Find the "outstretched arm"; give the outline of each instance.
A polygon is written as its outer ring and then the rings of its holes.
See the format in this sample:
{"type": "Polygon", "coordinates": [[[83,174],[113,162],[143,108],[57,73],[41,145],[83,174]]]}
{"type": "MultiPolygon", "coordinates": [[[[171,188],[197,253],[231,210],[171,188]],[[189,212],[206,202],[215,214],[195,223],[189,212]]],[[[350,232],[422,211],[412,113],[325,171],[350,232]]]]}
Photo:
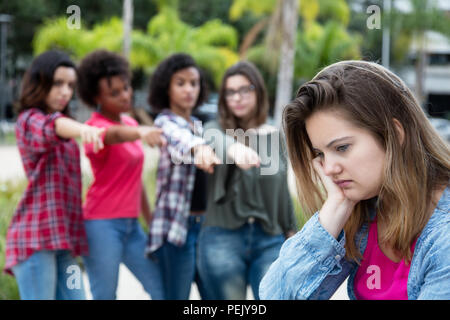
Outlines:
{"type": "Polygon", "coordinates": [[[149,145],[153,147],[154,146],[162,146],[166,144],[165,138],[162,135],[162,129],[156,127],[148,126],[139,126],[135,127],[123,125],[117,125],[109,127],[107,130],[104,141],[105,144],[109,145],[126,142],[134,141],[138,139],[141,139],[149,145]]]}
{"type": "Polygon", "coordinates": [[[104,145],[101,136],[105,130],[104,128],[99,128],[80,123],[72,119],[65,117],[60,117],[55,120],[55,131],[58,136],[65,139],[76,138],[80,137],[83,144],[92,143],[94,148],[94,152],[103,149],[104,145]]]}

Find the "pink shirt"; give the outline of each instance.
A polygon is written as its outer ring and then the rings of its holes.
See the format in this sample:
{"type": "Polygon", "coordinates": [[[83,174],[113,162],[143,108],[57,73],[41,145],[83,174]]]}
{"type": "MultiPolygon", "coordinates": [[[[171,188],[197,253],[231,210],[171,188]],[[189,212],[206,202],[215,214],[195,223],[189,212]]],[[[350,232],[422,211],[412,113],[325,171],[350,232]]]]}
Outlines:
{"type": "MultiPolygon", "coordinates": [[[[407,289],[407,284],[410,267],[410,264],[406,265],[404,259],[397,263],[389,259],[381,250],[378,244],[377,224],[376,220],[370,224],[367,246],[364,252],[362,262],[356,273],[354,283],[355,295],[358,300],[408,300],[407,289]]],[[[412,246],[412,253],[414,251],[416,240],[412,246]]]]}
{"type": "MultiPolygon", "coordinates": [[[[140,205],[142,186],[142,173],[144,157],[143,148],[140,139],[136,141],[107,145],[99,153],[94,153],[92,144],[85,145],[85,152],[90,161],[93,173],[94,180],[87,193],[84,208],[84,219],[90,220],[95,219],[138,218],[140,211],[140,205]]],[[[86,123],[97,127],[103,127],[107,128],[111,126],[120,124],[109,119],[94,111],[91,117],[86,123]]],[[[121,123],[131,126],[138,126],[137,122],[129,116],[121,115],[121,123]]]]}

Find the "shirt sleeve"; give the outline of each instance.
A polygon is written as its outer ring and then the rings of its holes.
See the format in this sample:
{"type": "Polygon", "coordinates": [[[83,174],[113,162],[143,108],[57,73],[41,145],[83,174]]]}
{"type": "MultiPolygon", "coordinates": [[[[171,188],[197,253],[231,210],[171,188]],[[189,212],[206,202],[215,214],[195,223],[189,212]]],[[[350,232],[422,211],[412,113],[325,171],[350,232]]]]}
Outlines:
{"type": "Polygon", "coordinates": [[[56,134],[55,127],[55,120],[65,115],[59,112],[47,115],[41,112],[34,112],[30,111],[20,115],[17,125],[16,133],[18,140],[22,140],[26,146],[28,151],[35,153],[44,153],[49,151],[54,146],[62,142],[68,141],[65,139],[61,138],[56,134]]]}
{"type": "Polygon", "coordinates": [[[450,224],[447,220],[447,223],[443,223],[440,228],[439,231],[434,234],[434,239],[430,239],[431,246],[426,253],[421,264],[422,274],[424,274],[422,284],[419,289],[418,300],[448,300],[450,297],[450,241],[450,224]]]}
{"type": "Polygon", "coordinates": [[[278,258],[270,267],[260,284],[259,292],[261,299],[285,299],[289,300],[298,299],[329,299],[350,273],[351,268],[348,262],[343,269],[343,263],[346,262],[345,255],[345,235],[342,230],[338,241],[325,230],[321,225],[318,219],[318,213],[316,213],[304,226],[297,234],[290,238],[283,244],[278,258]]]}
{"type": "Polygon", "coordinates": [[[167,148],[168,151],[171,156],[172,161],[177,164],[186,163],[193,163],[191,151],[194,146],[205,144],[205,140],[202,138],[193,134],[191,130],[187,128],[182,128],[165,116],[160,116],[155,121],[155,126],[162,128],[164,136],[166,137],[168,143],[167,148]]]}

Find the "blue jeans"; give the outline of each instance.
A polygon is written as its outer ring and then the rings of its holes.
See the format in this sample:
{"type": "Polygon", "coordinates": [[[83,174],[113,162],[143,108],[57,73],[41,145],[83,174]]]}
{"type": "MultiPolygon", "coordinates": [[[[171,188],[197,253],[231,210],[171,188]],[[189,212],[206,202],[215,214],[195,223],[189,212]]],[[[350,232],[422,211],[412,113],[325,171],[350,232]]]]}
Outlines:
{"type": "Polygon", "coordinates": [[[126,267],[130,270],[143,286],[145,291],[150,295],[153,300],[163,299],[164,296],[159,268],[154,261],[147,259],[145,255],[146,240],[146,236],[139,223],[137,218],[120,218],[113,219],[85,220],[85,226],[89,247],[89,256],[83,257],[89,279],[90,287],[93,299],[98,300],[111,300],[116,299],[116,292],[118,281],[119,269],[120,263],[124,263],[126,267]]]}
{"type": "Polygon", "coordinates": [[[182,247],[178,247],[166,241],[164,245],[154,252],[153,255],[159,262],[163,276],[164,286],[167,300],[185,300],[189,299],[192,282],[196,282],[200,295],[203,296],[203,287],[198,277],[198,273],[196,268],[197,240],[198,236],[204,216],[190,216],[188,219],[188,231],[186,241],[182,247]]]}
{"type": "Polygon", "coordinates": [[[204,285],[205,299],[224,300],[246,300],[247,284],[251,286],[255,299],[259,299],[259,283],[272,263],[278,257],[280,249],[285,239],[284,235],[273,236],[265,233],[259,223],[250,221],[250,222],[235,230],[226,229],[212,226],[203,227],[199,235],[198,254],[198,267],[200,278],[204,285]]]}
{"type": "Polygon", "coordinates": [[[22,300],[85,300],[85,295],[81,270],[76,260],[72,256],[69,251],[63,250],[44,250],[34,252],[28,259],[14,266],[12,270],[16,278],[20,294],[22,300]]]}

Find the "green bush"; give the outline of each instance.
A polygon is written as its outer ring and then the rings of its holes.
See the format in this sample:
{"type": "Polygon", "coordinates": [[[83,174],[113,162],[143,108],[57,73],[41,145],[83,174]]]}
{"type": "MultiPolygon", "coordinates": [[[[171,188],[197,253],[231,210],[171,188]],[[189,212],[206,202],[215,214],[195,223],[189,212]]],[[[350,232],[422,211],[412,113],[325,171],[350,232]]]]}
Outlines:
{"type": "MultiPolygon", "coordinates": [[[[155,207],[156,197],[156,181],[157,167],[155,166],[148,170],[144,171],[143,177],[143,181],[144,185],[147,195],[151,210],[153,211],[155,207]]],[[[145,232],[146,233],[148,233],[148,226],[144,219],[142,215],[139,216],[139,221],[141,225],[145,232]]]]}
{"type": "Polygon", "coordinates": [[[12,146],[16,145],[16,137],[14,131],[10,131],[3,134],[2,135],[0,131],[0,143],[1,145],[12,146]]]}
{"type": "Polygon", "coordinates": [[[0,300],[4,300],[20,299],[18,288],[14,277],[3,272],[5,261],[5,251],[7,230],[16,207],[21,197],[26,186],[26,181],[24,180],[14,182],[10,181],[1,183],[0,186],[0,300]]]}
{"type": "Polygon", "coordinates": [[[300,230],[306,222],[308,219],[302,210],[297,198],[296,197],[295,195],[291,195],[292,200],[293,202],[295,214],[297,218],[297,223],[299,231],[300,230]]]}

